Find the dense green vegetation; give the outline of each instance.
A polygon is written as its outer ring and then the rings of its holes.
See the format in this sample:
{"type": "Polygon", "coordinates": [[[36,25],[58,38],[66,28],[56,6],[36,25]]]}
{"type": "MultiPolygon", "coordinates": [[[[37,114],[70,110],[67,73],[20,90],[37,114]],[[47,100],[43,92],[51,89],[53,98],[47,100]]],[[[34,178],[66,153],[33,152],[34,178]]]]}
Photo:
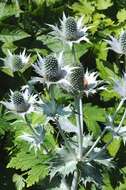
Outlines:
{"type": "MultiPolygon", "coordinates": [[[[99,80],[104,80],[107,90],[99,92],[88,97],[84,95],[83,100],[84,106],[83,110],[84,116],[84,132],[86,135],[90,133],[95,140],[99,137],[105,127],[109,125],[109,116],[114,113],[120,101],[120,96],[113,90],[113,79],[120,79],[125,71],[126,55],[119,55],[110,49],[108,49],[108,45],[105,40],[109,40],[109,34],[118,38],[122,30],[126,30],[126,0],[108,0],[32,0],[7,0],[0,2],[0,57],[2,58],[0,61],[0,101],[8,99],[9,90],[20,90],[21,86],[26,85],[32,76],[36,76],[35,69],[31,66],[37,61],[37,52],[43,57],[53,53],[57,53],[61,52],[63,47],[61,43],[50,35],[51,29],[47,24],[60,24],[58,20],[62,18],[64,12],[66,15],[78,18],[84,15],[83,22],[88,28],[88,37],[90,43],[83,41],[75,47],[77,58],[83,66],[84,70],[98,71],[99,75],[99,80]],[[21,72],[13,72],[9,69],[4,67],[4,60],[8,55],[8,50],[15,54],[22,52],[26,48],[26,54],[30,56],[30,64],[21,72]]],[[[49,161],[52,160],[52,163],[55,160],[54,153],[58,147],[64,146],[64,141],[62,137],[59,133],[55,123],[50,119],[57,110],[55,110],[60,105],[73,107],[74,97],[55,86],[54,94],[56,102],[50,99],[49,91],[41,84],[37,82],[35,89],[48,105],[44,105],[45,113],[30,113],[28,118],[33,126],[39,123],[47,123],[47,115],[50,120],[46,126],[46,133],[44,143],[51,154],[44,154],[40,149],[36,155],[33,149],[30,150],[28,143],[19,139],[19,136],[24,132],[29,132],[26,123],[22,122],[20,117],[12,113],[8,112],[4,106],[0,103],[0,148],[1,152],[0,165],[0,190],[24,190],[29,189],[34,190],[56,190],[61,189],[65,190],[60,175],[54,175],[60,171],[63,176],[67,176],[67,183],[71,185],[72,179],[72,175],[75,165],[67,165],[66,163],[69,159],[64,161],[57,157],[57,161],[54,167],[50,174],[49,161]],[[50,183],[50,175],[52,179],[50,183]]],[[[125,139],[114,138],[107,148],[107,152],[115,166],[111,168],[111,164],[106,161],[104,164],[108,169],[99,166],[99,171],[88,168],[89,172],[86,177],[85,183],[79,183],[78,190],[94,190],[98,189],[107,190],[126,190],[126,154],[125,139]],[[102,188],[98,188],[102,177],[102,188]],[[89,174],[89,179],[86,178],[89,174]]],[[[114,120],[115,126],[118,126],[122,118],[123,113],[125,109],[125,101],[114,120]]],[[[71,60],[72,56],[70,47],[65,46],[64,58],[66,63],[71,64],[71,60]]],[[[99,147],[103,146],[111,140],[111,136],[110,132],[106,132],[99,143],[99,147]]],[[[75,124],[75,119],[72,114],[70,121],[75,124]]],[[[67,137],[73,137],[73,133],[69,133],[67,137]]],[[[126,123],[126,120],[124,120],[124,127],[126,123]]]]}

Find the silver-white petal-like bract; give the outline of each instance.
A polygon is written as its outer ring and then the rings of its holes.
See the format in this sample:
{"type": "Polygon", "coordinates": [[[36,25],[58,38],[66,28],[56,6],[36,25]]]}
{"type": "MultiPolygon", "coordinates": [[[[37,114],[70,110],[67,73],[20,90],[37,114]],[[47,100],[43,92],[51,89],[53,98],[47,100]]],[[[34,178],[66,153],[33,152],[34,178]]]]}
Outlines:
{"type": "Polygon", "coordinates": [[[54,36],[55,38],[60,40],[67,44],[72,48],[72,45],[75,43],[81,43],[79,42],[83,41],[89,42],[89,39],[87,37],[87,31],[90,27],[83,26],[82,20],[83,22],[83,15],[80,19],[76,20],[72,17],[67,17],[66,16],[63,12],[63,16],[62,21],[60,18],[60,27],[48,24],[48,26],[50,26],[51,27],[53,31],[50,34],[54,36]],[[76,27],[76,31],[75,32],[73,31],[71,32],[74,32],[74,37],[73,39],[71,38],[72,39],[67,39],[66,32],[66,26],[65,28],[66,22],[67,22],[69,18],[72,18],[75,23],[76,27]]]}
{"type": "Polygon", "coordinates": [[[87,96],[94,94],[98,91],[103,90],[105,90],[106,89],[104,85],[103,86],[104,81],[102,80],[97,80],[98,75],[99,76],[97,72],[90,72],[89,73],[88,68],[84,74],[84,92],[86,95],[87,96]]]}

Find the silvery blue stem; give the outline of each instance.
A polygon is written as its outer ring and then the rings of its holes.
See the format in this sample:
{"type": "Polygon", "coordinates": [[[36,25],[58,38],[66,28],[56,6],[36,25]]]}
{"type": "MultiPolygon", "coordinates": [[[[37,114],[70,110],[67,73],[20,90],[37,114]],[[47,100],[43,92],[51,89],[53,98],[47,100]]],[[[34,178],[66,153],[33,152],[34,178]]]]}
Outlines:
{"type": "Polygon", "coordinates": [[[79,157],[78,155],[79,160],[81,160],[83,151],[82,149],[83,137],[81,124],[80,117],[80,102],[83,100],[79,100],[82,98],[78,97],[75,99],[76,114],[76,120],[78,131],[78,142],[79,148],[78,149],[79,153],[78,151],[79,157]]]}
{"type": "Polygon", "coordinates": [[[101,138],[102,138],[105,133],[107,129],[105,127],[101,134],[96,140],[93,145],[84,156],[84,158],[88,157],[88,156],[99,142],[101,138]]]}
{"type": "Polygon", "coordinates": [[[121,100],[114,114],[112,118],[113,120],[113,122],[118,112],[122,106],[125,100],[125,98],[121,99],[121,100]]]}
{"type": "Polygon", "coordinates": [[[121,128],[123,123],[126,116],[126,108],[124,112],[124,113],[118,127],[118,131],[116,132],[119,132],[120,128],[121,128]]]}
{"type": "Polygon", "coordinates": [[[72,47],[72,51],[73,61],[73,65],[76,66],[78,61],[77,60],[75,50],[75,45],[73,43],[72,47]]]}
{"type": "Polygon", "coordinates": [[[75,172],[74,170],[74,175],[71,187],[71,190],[77,190],[78,185],[78,181],[79,175],[77,169],[75,172]]]}

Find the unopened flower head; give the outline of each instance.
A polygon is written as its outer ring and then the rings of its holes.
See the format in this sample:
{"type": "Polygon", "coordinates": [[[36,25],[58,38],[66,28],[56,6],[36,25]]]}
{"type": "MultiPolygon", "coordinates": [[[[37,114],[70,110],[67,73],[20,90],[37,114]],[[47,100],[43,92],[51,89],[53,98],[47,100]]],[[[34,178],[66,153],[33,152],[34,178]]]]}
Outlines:
{"type": "Polygon", "coordinates": [[[15,113],[20,115],[24,116],[24,114],[29,113],[33,111],[34,111],[34,102],[35,104],[37,100],[36,99],[36,95],[30,95],[28,91],[28,90],[23,91],[25,92],[21,92],[17,91],[13,92],[11,91],[10,97],[10,101],[1,101],[2,104],[6,106],[6,108],[15,113]]]}
{"type": "Polygon", "coordinates": [[[22,69],[23,69],[23,67],[27,65],[29,61],[30,56],[31,55],[27,56],[26,57],[25,50],[21,53],[19,55],[17,54],[12,54],[8,49],[8,54],[6,58],[1,60],[5,61],[4,62],[4,65],[5,67],[10,69],[12,72],[19,71],[22,69]]]}
{"type": "Polygon", "coordinates": [[[34,65],[33,66],[35,70],[36,73],[40,75],[40,77],[33,77],[32,80],[33,82],[37,82],[46,83],[47,85],[51,84],[60,83],[60,81],[64,78],[68,71],[68,67],[67,66],[63,66],[63,52],[61,52],[58,56],[56,55],[48,55],[47,57],[43,58],[38,54],[39,60],[38,58],[38,62],[34,65]]]}
{"type": "Polygon", "coordinates": [[[110,46],[109,50],[110,49],[111,49],[117,53],[120,54],[126,54],[126,31],[123,31],[120,36],[119,39],[117,39],[112,36],[110,36],[110,40],[105,40],[110,46]]]}
{"type": "Polygon", "coordinates": [[[105,87],[100,85],[104,84],[103,83],[103,81],[101,80],[97,80],[98,74],[97,72],[89,72],[87,69],[86,72],[85,71],[83,82],[84,80],[84,92],[87,96],[93,94],[95,94],[97,91],[105,89],[105,87]]]}
{"type": "Polygon", "coordinates": [[[89,42],[89,41],[87,37],[87,33],[86,33],[88,29],[88,27],[83,27],[82,20],[83,22],[83,17],[82,17],[78,20],[77,21],[72,17],[66,17],[66,16],[63,12],[63,18],[64,19],[60,20],[60,24],[61,24],[60,28],[57,27],[59,26],[49,25],[53,30],[54,31],[50,33],[57,38],[65,43],[69,44],[71,48],[73,44],[74,43],[79,43],[84,40],[85,41],[89,42]]]}
{"type": "Polygon", "coordinates": [[[19,138],[29,143],[30,145],[30,149],[34,148],[35,152],[36,153],[39,149],[40,151],[41,146],[43,143],[45,135],[45,129],[42,127],[44,126],[38,125],[35,127],[36,134],[34,134],[24,133],[24,134],[19,136],[19,138]]]}
{"type": "Polygon", "coordinates": [[[82,95],[83,93],[84,88],[83,81],[83,77],[84,73],[83,72],[83,68],[80,66],[76,67],[74,67],[70,69],[70,71],[67,75],[64,81],[61,85],[62,89],[63,88],[74,95],[82,95]]]}
{"type": "Polygon", "coordinates": [[[122,98],[126,98],[126,73],[124,73],[123,77],[120,79],[113,79],[114,83],[114,88],[115,92],[117,92],[122,98]]]}

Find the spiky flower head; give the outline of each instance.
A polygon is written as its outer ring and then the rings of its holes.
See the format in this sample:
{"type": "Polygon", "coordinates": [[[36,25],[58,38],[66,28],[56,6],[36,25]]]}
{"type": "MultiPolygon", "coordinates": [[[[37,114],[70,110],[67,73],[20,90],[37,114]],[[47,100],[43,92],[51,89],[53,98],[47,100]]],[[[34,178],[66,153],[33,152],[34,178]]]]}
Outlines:
{"type": "Polygon", "coordinates": [[[118,79],[113,79],[114,83],[114,87],[113,87],[115,92],[117,92],[121,97],[125,99],[126,97],[126,73],[124,73],[122,78],[118,79]]]}
{"type": "Polygon", "coordinates": [[[39,149],[40,151],[41,146],[43,143],[45,136],[45,129],[42,127],[44,126],[38,125],[33,129],[35,129],[35,133],[34,134],[24,133],[22,134],[24,135],[20,135],[19,138],[29,143],[30,145],[30,149],[34,148],[35,152],[36,153],[39,149]]]}
{"type": "Polygon", "coordinates": [[[64,81],[61,85],[61,87],[68,91],[69,92],[74,95],[79,95],[83,94],[84,87],[83,82],[83,77],[84,73],[83,72],[83,68],[80,66],[75,67],[71,68],[69,73],[67,75],[64,81]]]}
{"type": "Polygon", "coordinates": [[[83,82],[84,86],[84,92],[86,95],[87,96],[92,95],[90,94],[95,94],[96,92],[100,90],[104,90],[105,88],[103,85],[103,81],[101,80],[97,80],[98,74],[97,72],[90,72],[89,73],[88,68],[84,74],[83,82]]]}
{"type": "Polygon", "coordinates": [[[111,49],[117,53],[120,54],[125,54],[126,56],[126,31],[123,31],[119,37],[118,39],[117,39],[112,36],[110,36],[110,40],[104,40],[110,45],[109,49],[111,49]]]}
{"type": "Polygon", "coordinates": [[[6,58],[1,60],[5,61],[4,62],[4,66],[5,68],[9,68],[12,72],[20,71],[21,70],[27,65],[29,61],[30,55],[28,56],[26,56],[25,51],[25,49],[22,53],[18,54],[12,54],[8,49],[8,54],[6,58]]]}
{"type": "Polygon", "coordinates": [[[42,63],[43,76],[46,80],[50,81],[54,81],[55,82],[59,76],[60,69],[59,66],[58,61],[55,56],[51,55],[48,55],[45,59],[45,61],[43,65],[42,63]]]}
{"type": "Polygon", "coordinates": [[[123,53],[126,54],[126,31],[125,31],[121,34],[120,38],[120,42],[122,50],[123,53]]]}
{"type": "Polygon", "coordinates": [[[38,53],[38,58],[39,58],[37,63],[34,65],[33,66],[34,68],[36,73],[40,75],[40,77],[33,77],[32,80],[34,82],[46,83],[48,85],[57,83],[61,83],[60,82],[65,76],[68,71],[68,67],[67,66],[63,66],[63,52],[61,52],[57,57],[56,53],[55,55],[49,55],[44,58],[42,58],[38,53]]]}
{"type": "Polygon", "coordinates": [[[54,31],[50,33],[56,38],[62,41],[64,42],[62,43],[66,43],[70,45],[71,48],[73,44],[74,43],[79,43],[84,40],[85,41],[89,42],[88,38],[87,37],[87,33],[86,33],[88,29],[88,27],[83,27],[82,20],[83,22],[83,17],[82,17],[78,20],[77,21],[72,17],[66,17],[66,16],[63,12],[63,18],[64,19],[60,20],[60,28],[57,27],[59,26],[50,25],[48,24],[53,30],[54,31]]]}
{"type": "Polygon", "coordinates": [[[29,113],[34,111],[34,105],[37,101],[36,99],[36,95],[32,95],[28,93],[30,92],[26,89],[26,90],[22,92],[23,91],[19,92],[21,91],[9,91],[11,92],[10,96],[10,100],[9,102],[7,101],[1,101],[0,103],[1,103],[6,106],[6,108],[10,110],[12,112],[13,112],[22,116],[24,116],[24,114],[29,113]]]}

